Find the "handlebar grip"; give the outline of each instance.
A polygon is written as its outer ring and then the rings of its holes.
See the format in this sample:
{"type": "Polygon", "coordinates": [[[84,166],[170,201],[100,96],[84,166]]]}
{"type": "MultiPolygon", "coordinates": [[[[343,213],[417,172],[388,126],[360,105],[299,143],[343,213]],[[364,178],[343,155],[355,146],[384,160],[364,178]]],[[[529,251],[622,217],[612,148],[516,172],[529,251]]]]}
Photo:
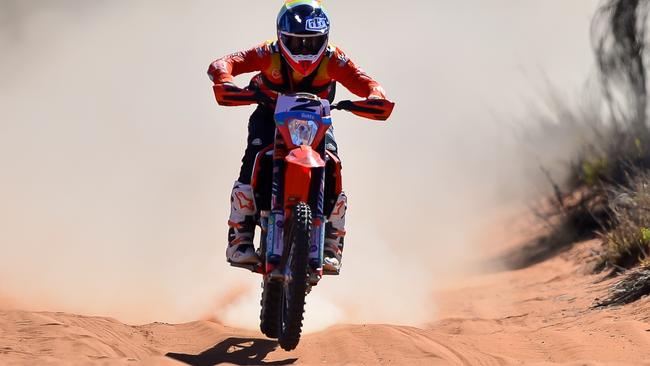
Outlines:
{"type": "Polygon", "coordinates": [[[238,106],[254,104],[256,103],[255,92],[239,88],[233,84],[226,83],[224,84],[216,84],[212,87],[218,104],[225,106],[238,106]]]}
{"type": "Polygon", "coordinates": [[[353,109],[353,102],[349,100],[343,100],[331,105],[331,109],[338,110],[350,110],[352,107],[353,109]]]}
{"type": "Polygon", "coordinates": [[[346,110],[358,116],[375,120],[384,121],[388,119],[392,113],[395,103],[386,99],[366,99],[368,100],[354,101],[348,101],[350,100],[341,101],[332,106],[332,109],[342,110],[346,110]]]}
{"type": "Polygon", "coordinates": [[[275,104],[275,100],[274,100],[266,94],[259,90],[254,92],[256,101],[259,104],[269,105],[273,106],[275,104]]]}

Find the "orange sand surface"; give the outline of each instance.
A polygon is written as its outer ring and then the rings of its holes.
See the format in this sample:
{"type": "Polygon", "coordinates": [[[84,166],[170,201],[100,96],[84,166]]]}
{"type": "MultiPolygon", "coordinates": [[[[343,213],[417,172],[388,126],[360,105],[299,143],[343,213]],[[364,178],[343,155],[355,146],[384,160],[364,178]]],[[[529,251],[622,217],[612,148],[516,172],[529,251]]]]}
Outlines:
{"type": "Polygon", "coordinates": [[[386,324],[338,325],[324,331],[304,336],[296,351],[283,352],[274,341],[266,339],[258,332],[235,329],[214,322],[202,321],[176,325],[157,323],[139,326],[125,325],[111,318],[91,317],[63,313],[31,312],[15,310],[0,311],[0,364],[37,364],[41,365],[76,364],[214,365],[218,364],[261,365],[308,364],[471,365],[561,364],[566,365],[650,365],[650,298],[625,307],[596,310],[591,309],[595,299],[604,297],[613,281],[600,274],[591,274],[586,264],[597,242],[589,240],[543,262],[518,270],[504,270],[470,277],[434,295],[440,306],[440,320],[419,328],[386,324]]]}

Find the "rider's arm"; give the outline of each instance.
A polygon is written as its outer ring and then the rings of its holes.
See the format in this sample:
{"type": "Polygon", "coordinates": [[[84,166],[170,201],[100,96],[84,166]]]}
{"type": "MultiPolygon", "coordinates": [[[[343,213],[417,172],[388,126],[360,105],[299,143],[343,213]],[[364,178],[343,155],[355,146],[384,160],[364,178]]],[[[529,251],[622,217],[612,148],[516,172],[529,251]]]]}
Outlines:
{"type": "Polygon", "coordinates": [[[245,92],[234,84],[234,78],[238,75],[262,70],[266,60],[268,43],[263,44],[248,50],[231,54],[214,61],[209,67],[208,71],[208,75],[214,84],[213,88],[217,102],[221,105],[232,106],[236,105],[251,104],[251,98],[244,94],[253,94],[250,92],[245,92]]]}
{"type": "Polygon", "coordinates": [[[328,66],[328,71],[332,78],[340,83],[349,90],[356,95],[363,98],[373,98],[386,99],[386,94],[382,86],[376,81],[369,76],[351,60],[347,57],[343,51],[336,47],[328,66]]]}
{"type": "Polygon", "coordinates": [[[209,77],[215,84],[226,83],[234,83],[234,77],[241,74],[259,71],[262,69],[265,59],[267,43],[264,43],[245,51],[238,52],[225,56],[215,61],[209,66],[208,73],[209,77]]]}

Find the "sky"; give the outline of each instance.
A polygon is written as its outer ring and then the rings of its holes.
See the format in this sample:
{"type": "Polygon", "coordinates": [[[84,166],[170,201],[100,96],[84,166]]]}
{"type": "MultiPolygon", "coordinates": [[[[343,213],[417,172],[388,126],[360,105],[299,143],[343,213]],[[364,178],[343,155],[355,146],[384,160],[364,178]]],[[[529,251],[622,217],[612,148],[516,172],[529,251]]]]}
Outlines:
{"type": "MultiPolygon", "coordinates": [[[[245,146],[247,121],[253,107],[227,108],[216,106],[205,70],[213,60],[231,52],[246,49],[275,36],[274,22],[282,1],[254,0],[245,3],[217,0],[165,1],[0,0],[0,269],[0,296],[20,308],[113,316],[130,323],[189,321],[212,315],[231,325],[256,327],[260,277],[226,266],[225,255],[229,195],[245,146]]],[[[526,149],[512,130],[535,125],[530,106],[542,106],[550,84],[560,100],[578,100],[594,70],[588,27],[598,1],[530,0],[412,1],[403,6],[391,1],[324,1],[332,21],[331,40],[382,84],[397,107],[389,123],[379,123],[340,113],[333,116],[344,169],[344,183],[349,202],[343,276],[325,279],[308,297],[307,327],[314,330],[337,322],[393,322],[416,324],[436,319],[431,292],[439,282],[467,271],[477,247],[474,241],[481,225],[503,206],[515,204],[530,196],[532,182],[523,176],[527,163],[518,152],[526,149]]],[[[236,81],[246,86],[246,75],[236,81]]]]}

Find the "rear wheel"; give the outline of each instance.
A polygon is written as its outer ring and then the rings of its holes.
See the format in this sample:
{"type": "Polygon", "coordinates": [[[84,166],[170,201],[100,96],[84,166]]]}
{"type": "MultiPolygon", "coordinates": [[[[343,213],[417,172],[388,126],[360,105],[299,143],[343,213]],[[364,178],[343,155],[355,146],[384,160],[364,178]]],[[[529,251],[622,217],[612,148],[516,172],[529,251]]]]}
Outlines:
{"type": "Polygon", "coordinates": [[[296,348],[300,340],[305,302],[308,283],[308,267],[311,221],[311,209],[306,203],[300,203],[294,209],[289,228],[288,237],[291,248],[287,264],[289,275],[282,285],[282,293],[278,340],[283,349],[289,351],[296,348]]]}

